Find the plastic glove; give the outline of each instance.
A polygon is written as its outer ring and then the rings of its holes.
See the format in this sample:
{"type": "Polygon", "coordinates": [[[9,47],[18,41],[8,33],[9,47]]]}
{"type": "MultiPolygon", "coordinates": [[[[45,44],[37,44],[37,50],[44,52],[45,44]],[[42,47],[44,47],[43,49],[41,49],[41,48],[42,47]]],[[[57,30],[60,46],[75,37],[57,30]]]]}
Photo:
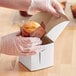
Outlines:
{"type": "Polygon", "coordinates": [[[39,44],[42,44],[42,40],[41,42],[40,38],[34,37],[26,37],[16,36],[18,35],[18,31],[17,33],[10,34],[2,37],[0,43],[1,41],[0,45],[1,49],[0,48],[0,52],[8,55],[24,55],[24,56],[28,55],[32,55],[38,53],[43,49],[41,45],[39,44]]]}
{"type": "Polygon", "coordinates": [[[27,14],[34,14],[38,12],[38,11],[42,11],[50,13],[58,17],[59,17],[58,11],[59,12],[64,14],[64,12],[61,6],[57,0],[31,0],[31,4],[27,12],[29,13],[27,14]]]}

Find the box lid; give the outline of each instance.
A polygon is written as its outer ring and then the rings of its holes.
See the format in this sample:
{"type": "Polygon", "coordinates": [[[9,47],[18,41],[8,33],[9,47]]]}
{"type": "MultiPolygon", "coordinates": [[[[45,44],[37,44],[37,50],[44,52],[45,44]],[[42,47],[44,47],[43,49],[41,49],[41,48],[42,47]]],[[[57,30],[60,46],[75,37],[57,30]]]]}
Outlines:
{"type": "Polygon", "coordinates": [[[63,30],[67,25],[69,22],[68,18],[64,15],[62,14],[61,13],[59,18],[58,18],[49,14],[50,13],[40,12],[30,18],[29,20],[33,20],[39,23],[41,23],[43,21],[46,26],[46,35],[44,35],[48,37],[53,41],[55,41],[59,35],[60,35],[63,30]]]}

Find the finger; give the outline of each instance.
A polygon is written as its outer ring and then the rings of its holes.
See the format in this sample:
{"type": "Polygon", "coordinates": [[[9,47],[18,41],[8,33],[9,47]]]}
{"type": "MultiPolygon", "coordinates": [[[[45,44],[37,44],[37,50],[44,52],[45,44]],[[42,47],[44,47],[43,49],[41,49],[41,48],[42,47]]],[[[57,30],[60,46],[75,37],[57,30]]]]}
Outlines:
{"type": "Polygon", "coordinates": [[[47,11],[53,15],[57,17],[59,17],[59,15],[54,8],[50,5],[51,6],[49,6],[47,11]]]}
{"type": "Polygon", "coordinates": [[[32,49],[35,47],[28,47],[26,48],[16,43],[15,46],[17,50],[18,48],[19,53],[20,52],[26,53],[35,52],[35,49],[32,49]]]}
{"type": "MultiPolygon", "coordinates": [[[[42,42],[40,38],[32,37],[34,38],[30,37],[32,38],[29,38],[29,40],[27,44],[29,45],[27,46],[33,46],[37,45],[42,44],[42,42]],[[30,43],[29,44],[29,42],[30,42],[30,43]]],[[[25,43],[25,39],[23,39],[24,44],[25,43]]]]}
{"type": "Polygon", "coordinates": [[[52,5],[56,10],[56,11],[65,15],[64,11],[59,2],[57,1],[56,1],[52,3],[52,5]]]}
{"type": "Polygon", "coordinates": [[[45,47],[42,45],[40,45],[29,47],[26,48],[16,43],[15,46],[18,51],[19,49],[19,52],[24,52],[28,53],[33,51],[37,53],[38,53],[44,50],[45,47]]]}
{"type": "Polygon", "coordinates": [[[37,53],[34,51],[23,51],[25,52],[20,52],[23,53],[37,53]]]}
{"type": "Polygon", "coordinates": [[[22,39],[25,41],[27,40],[31,43],[35,43],[37,42],[41,43],[42,42],[40,38],[36,37],[27,37],[22,39]]]}
{"type": "Polygon", "coordinates": [[[18,55],[23,56],[29,56],[37,54],[36,53],[36,52],[24,53],[22,52],[18,55]]]}
{"type": "Polygon", "coordinates": [[[22,37],[18,37],[18,39],[17,37],[15,41],[18,42],[16,43],[26,48],[27,47],[29,47],[37,45],[42,44],[42,40],[41,42],[40,38],[32,37],[24,37],[26,38],[22,37]]]}
{"type": "Polygon", "coordinates": [[[32,52],[33,51],[37,53],[41,52],[46,48],[42,45],[37,45],[39,46],[36,46],[28,48],[24,48],[24,51],[22,52],[27,52],[25,51],[32,52]]]}

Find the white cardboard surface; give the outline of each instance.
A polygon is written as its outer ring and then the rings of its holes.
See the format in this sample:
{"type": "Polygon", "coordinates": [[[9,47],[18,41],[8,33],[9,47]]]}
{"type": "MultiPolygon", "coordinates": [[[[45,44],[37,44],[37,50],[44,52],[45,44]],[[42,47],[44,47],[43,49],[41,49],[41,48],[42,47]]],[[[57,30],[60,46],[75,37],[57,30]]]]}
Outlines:
{"type": "Polygon", "coordinates": [[[43,50],[39,53],[35,55],[31,56],[25,56],[27,57],[21,56],[19,57],[19,61],[26,67],[31,71],[37,70],[49,67],[54,65],[54,43],[55,41],[64,29],[67,25],[69,23],[69,19],[68,21],[67,17],[65,17],[65,16],[61,14],[61,17],[59,18],[54,17],[47,13],[45,13],[41,12],[31,17],[30,20],[33,20],[39,22],[37,23],[41,23],[43,21],[45,23],[46,27],[46,34],[43,41],[44,43],[48,40],[47,39],[50,41],[46,44],[41,45],[44,46],[44,50],[43,50]]]}

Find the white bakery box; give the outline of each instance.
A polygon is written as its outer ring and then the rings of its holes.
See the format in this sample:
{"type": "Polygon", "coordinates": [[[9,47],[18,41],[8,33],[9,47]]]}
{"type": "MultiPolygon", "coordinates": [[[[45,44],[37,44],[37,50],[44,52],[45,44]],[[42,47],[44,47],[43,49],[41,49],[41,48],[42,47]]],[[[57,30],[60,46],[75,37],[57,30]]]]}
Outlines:
{"type": "Polygon", "coordinates": [[[36,54],[37,55],[27,56],[20,56],[19,59],[20,64],[21,63],[31,71],[40,70],[41,69],[50,67],[54,65],[54,43],[58,37],[62,32],[67,25],[68,25],[69,21],[66,16],[65,16],[61,14],[59,15],[62,16],[58,18],[50,15],[51,14],[41,12],[31,17],[30,20],[33,20],[39,22],[37,23],[41,23],[43,21],[45,23],[46,27],[46,34],[43,39],[43,44],[41,45],[45,48],[39,51],[42,51],[36,54]]]}

